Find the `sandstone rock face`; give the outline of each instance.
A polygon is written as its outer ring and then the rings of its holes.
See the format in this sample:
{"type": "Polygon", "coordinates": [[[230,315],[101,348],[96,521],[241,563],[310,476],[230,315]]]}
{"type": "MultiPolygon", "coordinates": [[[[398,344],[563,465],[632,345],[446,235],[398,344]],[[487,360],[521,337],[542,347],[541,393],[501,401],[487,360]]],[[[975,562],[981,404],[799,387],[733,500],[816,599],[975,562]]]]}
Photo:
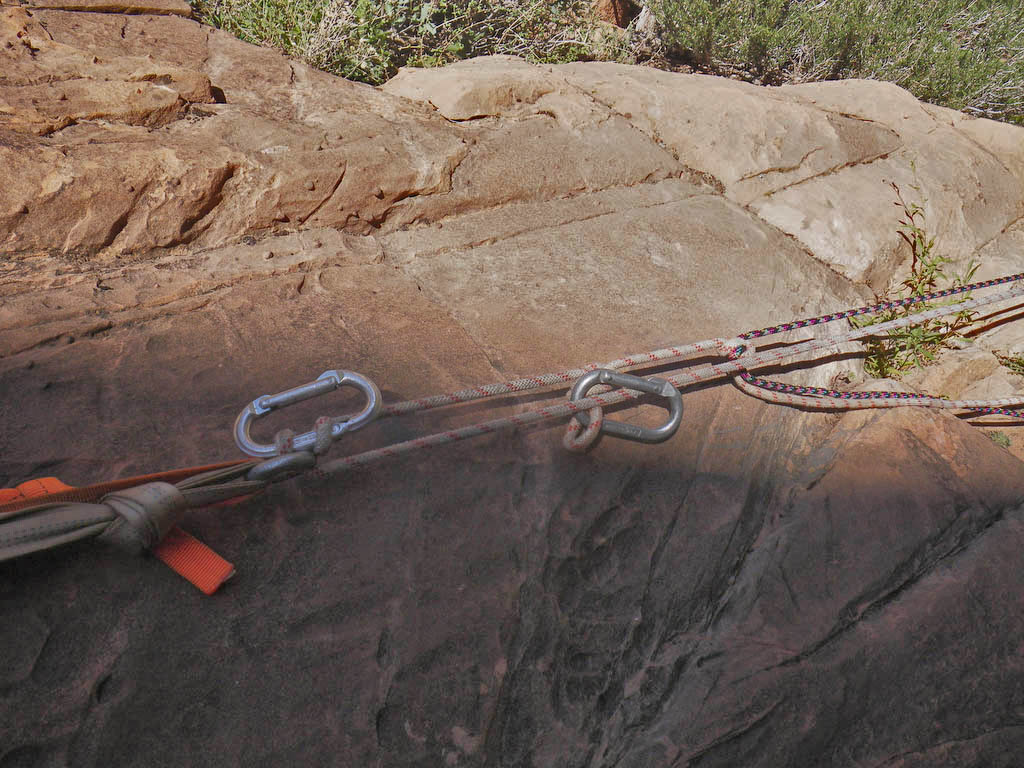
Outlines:
{"type": "Polygon", "coordinates": [[[725,195],[791,236],[816,257],[851,279],[881,290],[905,257],[893,225],[892,195],[885,186],[894,181],[911,196],[914,186],[940,245],[940,253],[960,263],[1024,215],[1024,178],[1019,130],[920,103],[896,86],[862,80],[767,89],[719,78],[676,74],[609,64],[571,64],[530,75],[526,92],[503,91],[494,74],[465,77],[462,64],[440,70],[402,72],[384,89],[428,102],[451,120],[481,115],[511,115],[524,111],[558,113],[549,103],[574,103],[589,97],[672,153],[679,162],[720,182],[725,195]]]}
{"type": "MultiPolygon", "coordinates": [[[[0,485],[50,473],[76,484],[232,458],[231,421],[253,397],[301,384],[334,367],[373,377],[389,402],[584,364],[864,304],[906,267],[887,181],[920,186],[938,247],[962,264],[980,258],[980,277],[1019,272],[1024,235],[1024,131],[923,105],[885,83],[849,82],[775,89],[615,65],[536,66],[500,56],[400,75],[379,90],[336,79],[151,5],[42,5],[0,7],[0,386],[0,485]]],[[[750,399],[728,385],[685,391],[684,426],[670,443],[649,447],[606,438],[588,455],[565,454],[552,428],[490,437],[334,478],[285,482],[242,505],[192,512],[184,525],[236,563],[239,574],[212,599],[199,595],[156,563],[85,545],[0,565],[0,766],[321,765],[444,766],[1015,766],[1024,747],[1024,577],[1017,565],[1024,540],[1024,440],[1009,427],[1010,451],[953,415],[905,409],[837,414],[796,411],[750,399]]],[[[993,308],[974,342],[908,382],[950,396],[1013,396],[1024,384],[991,353],[1024,350],[1017,309],[993,308]]],[[[493,415],[476,405],[414,418],[384,419],[333,448],[343,454],[493,415]]],[[[345,413],[347,401],[339,394],[282,412],[266,429],[306,428],[318,413],[345,413]]],[[[817,385],[858,367],[855,356],[784,374],[817,385]]],[[[654,425],[663,411],[648,406],[617,411],[614,418],[654,425]]],[[[524,407],[505,398],[498,413],[524,407]]]]}

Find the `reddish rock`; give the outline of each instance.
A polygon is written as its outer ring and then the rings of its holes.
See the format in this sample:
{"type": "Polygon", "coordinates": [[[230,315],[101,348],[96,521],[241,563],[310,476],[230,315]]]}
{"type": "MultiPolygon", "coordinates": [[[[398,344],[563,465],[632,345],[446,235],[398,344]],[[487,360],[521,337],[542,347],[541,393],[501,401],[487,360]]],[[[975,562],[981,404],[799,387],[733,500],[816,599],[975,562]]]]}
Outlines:
{"type": "Polygon", "coordinates": [[[184,103],[173,89],[157,87],[147,82],[97,82],[77,80],[68,80],[36,86],[0,87],[0,102],[16,116],[6,125],[14,130],[25,129],[40,135],[50,134],[81,122],[103,120],[150,127],[165,125],[177,119],[184,103]]]}
{"type": "MultiPolygon", "coordinates": [[[[0,486],[47,474],[78,484],[237,457],[230,426],[245,403],[341,367],[370,375],[390,402],[579,365],[864,304],[907,254],[889,247],[894,220],[868,220],[888,189],[870,180],[880,167],[908,179],[910,157],[937,191],[932,210],[952,244],[985,258],[984,270],[1020,271],[1021,129],[956,119],[883,84],[845,83],[777,90],[614,65],[536,66],[502,56],[400,75],[380,90],[339,80],[180,17],[4,7],[0,12],[0,249],[0,486]],[[859,222],[865,235],[847,250],[828,245],[859,222]],[[984,194],[962,188],[967,167],[984,194]]],[[[557,429],[522,430],[383,463],[342,477],[287,481],[240,505],[191,512],[183,524],[236,564],[237,576],[208,599],[149,558],[130,558],[93,542],[0,565],[0,765],[767,766],[1015,766],[1024,748],[1024,575],[1024,464],[980,429],[949,414],[906,409],[829,415],[767,405],[726,384],[686,390],[683,428],[669,443],[652,447],[606,438],[586,456],[563,452],[557,429]]],[[[971,348],[945,358],[919,383],[944,394],[1012,395],[1022,384],[987,352],[1024,347],[1013,311],[995,309],[971,348]]],[[[418,417],[382,419],[331,449],[335,457],[507,412],[539,401],[509,398],[418,417]]],[[[260,438],[352,407],[340,392],[276,414],[257,426],[260,438]]],[[[784,374],[814,386],[859,372],[851,353],[784,374]]],[[[616,411],[613,418],[651,426],[664,412],[647,406],[616,411]]]]}
{"type": "Polygon", "coordinates": [[[626,27],[639,15],[641,8],[632,0],[594,0],[592,7],[594,13],[601,20],[622,28],[626,27]]]}

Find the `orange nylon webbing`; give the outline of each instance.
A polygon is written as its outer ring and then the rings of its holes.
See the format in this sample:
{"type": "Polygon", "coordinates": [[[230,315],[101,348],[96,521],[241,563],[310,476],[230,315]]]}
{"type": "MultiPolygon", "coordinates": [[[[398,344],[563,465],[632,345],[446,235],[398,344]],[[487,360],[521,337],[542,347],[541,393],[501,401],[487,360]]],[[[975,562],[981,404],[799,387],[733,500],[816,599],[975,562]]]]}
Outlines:
{"type": "Polygon", "coordinates": [[[62,492],[77,490],[65,484],[55,477],[44,477],[26,481],[13,488],[6,488],[0,489],[0,516],[8,506],[15,506],[14,502],[26,500],[33,500],[39,497],[57,494],[62,492]]]}
{"type": "Polygon", "coordinates": [[[151,482],[161,482],[175,483],[201,473],[237,465],[251,459],[241,459],[216,464],[172,470],[128,478],[77,488],[66,485],[56,478],[40,478],[27,481],[12,489],[0,489],[0,518],[24,508],[37,505],[39,496],[46,495],[48,502],[68,502],[91,503],[97,501],[106,494],[151,482]],[[38,492],[38,487],[48,487],[42,493],[38,492]]]}
{"type": "Polygon", "coordinates": [[[206,545],[184,530],[176,526],[151,550],[156,557],[207,595],[211,595],[228,579],[235,573],[234,566],[206,545]]]}
{"type": "MultiPolygon", "coordinates": [[[[67,485],[55,477],[38,478],[23,482],[14,488],[0,489],[0,518],[13,514],[22,509],[37,505],[44,496],[47,502],[92,503],[109,493],[151,482],[165,482],[174,483],[205,472],[233,466],[249,460],[243,459],[210,465],[166,471],[77,488],[67,485]]],[[[220,585],[234,574],[234,566],[189,533],[176,526],[153,548],[153,554],[173,570],[208,595],[212,595],[220,585]]]]}

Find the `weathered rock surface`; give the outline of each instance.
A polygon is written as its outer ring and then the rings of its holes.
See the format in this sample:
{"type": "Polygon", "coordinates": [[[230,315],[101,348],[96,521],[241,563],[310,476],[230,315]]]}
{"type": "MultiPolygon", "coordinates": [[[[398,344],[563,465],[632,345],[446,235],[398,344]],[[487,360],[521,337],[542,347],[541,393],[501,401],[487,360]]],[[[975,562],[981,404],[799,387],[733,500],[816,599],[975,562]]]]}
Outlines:
{"type": "Polygon", "coordinates": [[[846,276],[881,290],[905,257],[893,224],[892,193],[886,186],[892,181],[922,202],[943,254],[960,262],[999,235],[1024,214],[1024,154],[1018,129],[989,121],[969,120],[959,113],[922,104],[897,86],[863,80],[768,89],[725,79],[669,73],[609,64],[570,64],[503,82],[496,73],[527,66],[495,61],[466,76],[468,64],[457,64],[442,70],[406,70],[384,86],[386,90],[429,102],[448,119],[459,120],[486,115],[555,114],[589,97],[672,153],[679,162],[720,182],[726,195],[793,237],[818,258],[846,276]]]}
{"type": "MultiPolygon", "coordinates": [[[[392,401],[581,364],[863,304],[906,266],[887,181],[920,186],[941,252],[982,262],[979,277],[1019,271],[1024,240],[1024,131],[930,107],[883,83],[851,82],[768,90],[721,80],[598,63],[540,67],[500,56],[397,77],[381,90],[341,81],[150,4],[115,6],[134,15],[0,6],[0,251],[0,485],[50,473],[75,484],[234,457],[229,425],[245,403],[339,366],[369,374],[392,401]]],[[[669,444],[648,447],[606,439],[588,456],[565,454],[553,429],[494,437],[334,479],[285,483],[242,505],[193,513],[185,525],[236,563],[240,574],[214,598],[203,598],[155,563],[85,545],[0,566],[0,766],[320,765],[445,766],[1015,766],[1024,747],[1024,574],[1024,469],[1015,431],[1009,451],[952,415],[905,409],[836,415],[781,409],[720,385],[685,393],[684,427],[669,444]]],[[[953,396],[1015,395],[1023,384],[991,352],[1024,350],[1017,309],[992,309],[974,343],[910,382],[953,396]]],[[[334,449],[347,452],[481,417],[474,406],[432,417],[383,420],[334,449]]],[[[340,395],[285,412],[271,428],[306,427],[315,414],[345,412],[340,395]]],[[[786,375],[820,384],[858,364],[854,357],[786,375]]],[[[662,412],[644,407],[615,416],[654,424],[662,412]]]]}
{"type": "Polygon", "coordinates": [[[79,11],[100,13],[131,14],[172,15],[188,18],[192,16],[191,6],[184,0],[144,0],[137,2],[122,0],[19,0],[8,4],[25,6],[33,9],[50,10],[79,11]]]}

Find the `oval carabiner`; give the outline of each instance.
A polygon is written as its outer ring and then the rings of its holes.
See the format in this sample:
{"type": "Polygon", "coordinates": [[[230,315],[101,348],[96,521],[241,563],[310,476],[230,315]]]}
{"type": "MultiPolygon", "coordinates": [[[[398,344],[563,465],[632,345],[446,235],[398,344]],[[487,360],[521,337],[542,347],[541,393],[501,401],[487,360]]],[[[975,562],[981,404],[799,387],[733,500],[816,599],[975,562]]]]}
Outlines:
{"type": "MultiPolygon", "coordinates": [[[[670,415],[669,420],[658,428],[647,428],[636,425],[604,419],[600,432],[627,440],[646,443],[660,443],[672,438],[681,423],[683,408],[681,393],[667,380],[655,377],[644,378],[618,372],[608,369],[597,369],[580,377],[574,385],[569,396],[569,400],[579,400],[585,398],[590,389],[599,384],[638,391],[667,398],[670,415]]],[[[585,428],[590,423],[588,414],[581,412],[573,415],[585,428]]]]}
{"type": "MultiPolygon", "coordinates": [[[[346,432],[358,430],[378,416],[381,404],[381,396],[378,387],[369,379],[359,374],[348,371],[329,370],[320,375],[315,381],[275,394],[258,397],[245,407],[236,420],[234,427],[234,437],[239,448],[248,455],[260,458],[272,457],[279,453],[276,445],[256,443],[250,436],[249,432],[252,422],[276,409],[282,408],[334,390],[345,385],[361,390],[366,398],[366,405],[359,413],[346,420],[334,423],[331,428],[331,439],[336,440],[346,432]]],[[[293,437],[290,442],[294,451],[310,450],[316,442],[317,435],[315,430],[293,437]]]]}

